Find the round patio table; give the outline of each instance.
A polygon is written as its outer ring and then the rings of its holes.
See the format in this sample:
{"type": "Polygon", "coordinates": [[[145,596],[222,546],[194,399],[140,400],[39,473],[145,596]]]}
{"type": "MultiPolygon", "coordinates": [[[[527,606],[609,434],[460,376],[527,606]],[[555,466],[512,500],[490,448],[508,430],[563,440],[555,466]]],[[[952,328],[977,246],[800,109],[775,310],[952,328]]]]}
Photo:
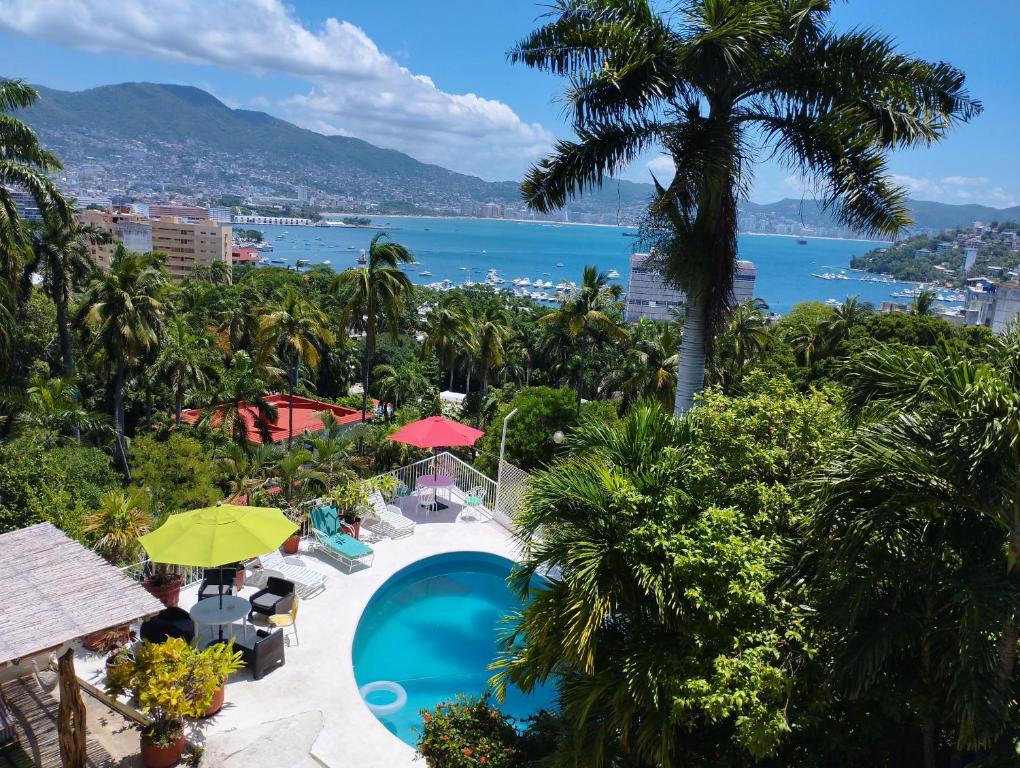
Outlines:
{"type": "Polygon", "coordinates": [[[432,488],[432,500],[431,504],[425,507],[427,511],[436,511],[447,508],[437,501],[437,493],[440,488],[448,489],[448,494],[454,485],[453,476],[437,474],[426,474],[418,477],[415,485],[419,488],[432,488]]]}
{"type": "MultiPolygon", "coordinates": [[[[196,603],[188,613],[197,624],[219,625],[219,639],[223,640],[223,625],[232,623],[247,616],[251,609],[250,603],[247,599],[236,596],[225,595],[206,598],[196,603]]],[[[247,640],[247,621],[244,621],[244,636],[247,640]]]]}

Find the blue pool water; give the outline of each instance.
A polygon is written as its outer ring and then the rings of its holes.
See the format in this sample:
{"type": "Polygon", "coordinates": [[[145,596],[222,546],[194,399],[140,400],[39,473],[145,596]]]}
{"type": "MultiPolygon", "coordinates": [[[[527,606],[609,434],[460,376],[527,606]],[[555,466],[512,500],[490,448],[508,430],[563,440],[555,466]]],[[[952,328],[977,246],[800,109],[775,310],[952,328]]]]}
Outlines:
{"type": "MultiPolygon", "coordinates": [[[[359,688],[375,681],[397,681],[407,692],[407,704],[393,715],[377,716],[390,731],[408,744],[416,745],[422,722],[420,712],[462,694],[480,695],[486,691],[490,664],[496,656],[500,620],[520,604],[505,582],[512,564],[507,559],[485,553],[460,552],[430,557],[395,573],[373,596],[358,623],[353,648],[354,673],[359,688]]],[[[497,704],[508,715],[521,719],[553,705],[554,689],[550,685],[527,696],[515,688],[508,691],[505,703],[497,704]]],[[[370,693],[368,701],[382,705],[394,701],[391,692],[370,693]]]]}

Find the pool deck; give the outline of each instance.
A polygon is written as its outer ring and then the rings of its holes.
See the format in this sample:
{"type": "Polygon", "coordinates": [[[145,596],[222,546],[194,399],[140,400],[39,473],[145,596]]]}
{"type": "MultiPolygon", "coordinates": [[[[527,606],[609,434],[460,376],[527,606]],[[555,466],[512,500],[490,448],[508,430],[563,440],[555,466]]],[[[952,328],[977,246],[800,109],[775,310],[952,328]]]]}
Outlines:
{"type": "MultiPolygon", "coordinates": [[[[300,603],[297,622],[300,644],[295,644],[292,630],[287,629],[286,665],[256,682],[246,670],[235,674],[227,686],[226,705],[219,714],[198,726],[189,736],[215,753],[220,765],[275,768],[291,765],[323,765],[329,768],[401,768],[424,763],[415,760],[415,750],[387,730],[366,707],[359,694],[352,665],[352,645],[358,621],[371,596],[392,574],[421,559],[446,552],[480,551],[515,559],[516,543],[509,532],[495,521],[470,519],[470,512],[455,504],[448,510],[431,514],[426,522],[422,512],[407,510],[418,522],[414,535],[394,540],[384,539],[370,543],[376,552],[373,566],[348,573],[333,560],[311,550],[305,540],[299,557],[303,564],[326,574],[326,590],[300,603]]],[[[103,678],[102,659],[94,655],[79,657],[79,676],[101,687],[103,678]]],[[[196,602],[197,586],[182,591],[180,605],[187,610],[196,602]]],[[[255,590],[246,586],[240,596],[250,596],[255,590]]]]}

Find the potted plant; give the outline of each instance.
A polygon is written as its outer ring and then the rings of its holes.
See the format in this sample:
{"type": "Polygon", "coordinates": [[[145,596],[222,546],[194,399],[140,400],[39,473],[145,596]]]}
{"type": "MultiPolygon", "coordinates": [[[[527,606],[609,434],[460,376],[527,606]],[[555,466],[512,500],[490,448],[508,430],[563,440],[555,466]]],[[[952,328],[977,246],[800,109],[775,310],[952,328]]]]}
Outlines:
{"type": "Polygon", "coordinates": [[[208,646],[199,654],[195,674],[209,678],[216,687],[209,705],[201,716],[208,717],[216,714],[223,706],[225,698],[225,686],[230,674],[245,666],[241,660],[241,652],[234,650],[233,639],[228,643],[215,643],[208,646]]]}
{"type": "Polygon", "coordinates": [[[293,510],[287,517],[295,520],[299,526],[298,530],[286,539],[282,545],[282,549],[285,554],[289,555],[298,554],[301,536],[301,532],[305,527],[305,522],[308,516],[306,511],[293,510]],[[297,514],[297,519],[293,516],[297,514]]]}
{"type": "Polygon", "coordinates": [[[339,514],[344,523],[350,527],[355,538],[360,538],[361,508],[367,501],[368,493],[365,487],[353,473],[346,472],[341,475],[338,483],[333,489],[330,494],[335,503],[339,514]]]}
{"type": "Polygon", "coordinates": [[[174,607],[178,605],[180,592],[183,582],[183,574],[170,565],[164,564],[157,564],[147,560],[145,568],[146,575],[142,585],[148,592],[158,599],[167,607],[174,607]]]}
{"type": "Polygon", "coordinates": [[[151,722],[141,730],[141,757],[146,768],[168,768],[180,760],[184,747],[184,717],[204,717],[230,672],[241,667],[240,653],[233,651],[232,644],[214,644],[202,652],[179,638],[170,638],[161,644],[143,642],[132,652],[121,650],[107,671],[106,690],[110,695],[117,696],[127,693],[138,708],[149,716],[151,722]]]}
{"type": "Polygon", "coordinates": [[[392,503],[396,497],[397,492],[399,485],[397,478],[393,475],[385,474],[370,479],[364,482],[369,491],[378,490],[386,503],[392,503]]]}

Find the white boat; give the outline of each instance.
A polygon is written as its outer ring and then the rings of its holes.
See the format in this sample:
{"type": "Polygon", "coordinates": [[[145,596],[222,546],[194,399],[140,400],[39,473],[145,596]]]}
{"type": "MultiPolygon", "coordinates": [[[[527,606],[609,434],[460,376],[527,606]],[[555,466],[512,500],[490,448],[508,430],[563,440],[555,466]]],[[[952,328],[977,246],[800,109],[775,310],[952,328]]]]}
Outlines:
{"type": "Polygon", "coordinates": [[[620,279],[620,274],[616,269],[611,269],[607,274],[608,279],[620,279]]]}
{"type": "Polygon", "coordinates": [[[565,267],[565,264],[562,262],[557,262],[555,265],[556,267],[561,268],[565,267]]]}
{"type": "Polygon", "coordinates": [[[427,270],[422,270],[419,274],[424,277],[428,277],[433,275],[431,272],[427,270]]]}
{"type": "Polygon", "coordinates": [[[518,286],[523,287],[531,286],[531,280],[525,277],[526,278],[518,278],[513,280],[513,284],[518,286]]]}

